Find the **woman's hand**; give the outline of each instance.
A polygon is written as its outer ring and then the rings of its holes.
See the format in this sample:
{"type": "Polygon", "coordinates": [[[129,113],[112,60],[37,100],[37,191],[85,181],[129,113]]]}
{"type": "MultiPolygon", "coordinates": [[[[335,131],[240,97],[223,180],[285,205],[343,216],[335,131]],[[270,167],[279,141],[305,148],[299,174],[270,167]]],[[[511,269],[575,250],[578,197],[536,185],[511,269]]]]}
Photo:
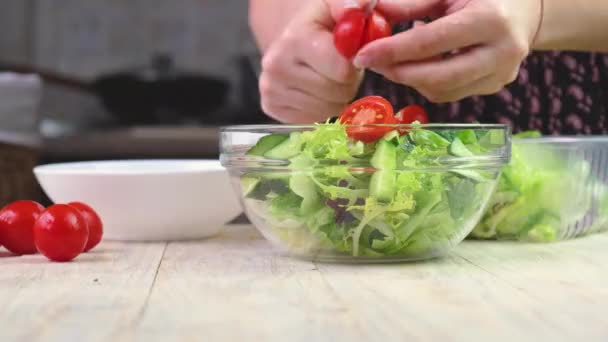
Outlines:
{"type": "Polygon", "coordinates": [[[352,1],[336,0],[309,0],[302,10],[288,25],[278,39],[274,40],[263,56],[262,71],[259,82],[263,112],[283,122],[294,123],[307,123],[324,120],[331,116],[337,115],[356,94],[363,76],[362,71],[355,68],[352,63],[340,55],[334,46],[332,31],[335,23],[333,18],[339,17],[346,7],[358,5],[352,1]]]}
{"type": "Polygon", "coordinates": [[[355,66],[369,68],[381,74],[392,81],[413,87],[432,102],[450,102],[474,95],[484,95],[496,93],[517,78],[520,64],[527,55],[539,25],[541,10],[540,0],[381,0],[378,7],[391,21],[397,22],[421,19],[428,16],[437,19],[430,23],[416,26],[405,32],[370,43],[359,52],[354,60],[355,66]]]}

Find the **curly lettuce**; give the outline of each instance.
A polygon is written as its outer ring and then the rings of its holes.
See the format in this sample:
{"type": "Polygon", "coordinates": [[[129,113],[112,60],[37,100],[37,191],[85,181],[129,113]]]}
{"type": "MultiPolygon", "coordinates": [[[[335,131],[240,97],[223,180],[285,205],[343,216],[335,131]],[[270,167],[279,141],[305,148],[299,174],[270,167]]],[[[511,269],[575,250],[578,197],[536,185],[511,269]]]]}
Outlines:
{"type": "Polygon", "coordinates": [[[551,242],[579,235],[592,230],[599,230],[599,226],[589,229],[583,226],[585,217],[593,217],[599,225],[606,227],[606,214],[602,213],[601,204],[598,212],[594,204],[606,200],[608,193],[606,185],[596,184],[592,186],[588,183],[592,177],[590,164],[582,154],[566,153],[550,145],[539,143],[527,143],[518,139],[540,137],[539,132],[525,132],[516,136],[512,148],[512,158],[510,164],[504,168],[497,187],[491,198],[486,212],[480,222],[471,233],[471,237],[485,239],[506,239],[536,242],[551,242]],[[598,199],[593,199],[591,187],[595,188],[598,199]]]}
{"type": "Polygon", "coordinates": [[[441,253],[456,241],[462,240],[482,214],[483,207],[494,186],[501,165],[496,165],[494,170],[482,170],[463,169],[459,172],[448,172],[446,168],[435,171],[420,171],[415,168],[430,166],[441,167],[447,158],[454,157],[450,151],[453,144],[459,144],[458,152],[473,156],[486,152],[497,139],[485,136],[493,132],[488,130],[482,135],[471,130],[444,131],[440,134],[430,130],[414,129],[408,134],[401,135],[391,132],[377,142],[363,143],[349,139],[344,126],[338,123],[318,124],[313,130],[293,133],[288,137],[275,140],[288,143],[288,151],[289,171],[273,173],[252,172],[241,177],[247,199],[262,204],[267,210],[261,213],[274,231],[288,246],[304,248],[311,253],[314,249],[330,251],[337,254],[372,258],[398,256],[420,257],[441,253]],[[289,230],[280,222],[290,222],[289,230]],[[381,197],[378,193],[378,187],[382,188],[381,197]]]}

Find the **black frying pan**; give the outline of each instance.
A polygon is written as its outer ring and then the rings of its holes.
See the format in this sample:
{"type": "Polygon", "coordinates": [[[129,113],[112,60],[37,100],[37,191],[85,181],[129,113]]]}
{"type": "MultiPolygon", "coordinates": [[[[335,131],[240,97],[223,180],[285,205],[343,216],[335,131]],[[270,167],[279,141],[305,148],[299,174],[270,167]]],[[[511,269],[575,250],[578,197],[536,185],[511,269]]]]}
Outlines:
{"type": "Polygon", "coordinates": [[[151,67],[147,67],[140,70],[119,72],[101,76],[90,82],[48,70],[29,65],[6,63],[0,62],[0,70],[37,74],[47,83],[60,85],[98,96],[105,107],[117,120],[124,124],[151,124],[175,121],[185,118],[192,118],[204,121],[205,116],[225,105],[229,89],[229,85],[227,81],[199,74],[179,72],[173,70],[171,61],[168,57],[160,56],[155,59],[151,67]]]}

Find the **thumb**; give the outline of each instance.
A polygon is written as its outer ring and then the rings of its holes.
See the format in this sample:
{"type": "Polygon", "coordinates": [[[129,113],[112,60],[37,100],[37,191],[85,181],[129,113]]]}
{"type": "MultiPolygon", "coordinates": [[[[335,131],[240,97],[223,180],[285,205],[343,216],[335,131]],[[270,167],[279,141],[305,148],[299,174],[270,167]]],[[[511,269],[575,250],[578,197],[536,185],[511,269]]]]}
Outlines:
{"type": "Polygon", "coordinates": [[[304,11],[297,16],[297,20],[317,23],[330,30],[334,27],[336,22],[340,20],[346,11],[353,8],[362,8],[362,5],[371,0],[319,0],[304,8],[304,11]]]}

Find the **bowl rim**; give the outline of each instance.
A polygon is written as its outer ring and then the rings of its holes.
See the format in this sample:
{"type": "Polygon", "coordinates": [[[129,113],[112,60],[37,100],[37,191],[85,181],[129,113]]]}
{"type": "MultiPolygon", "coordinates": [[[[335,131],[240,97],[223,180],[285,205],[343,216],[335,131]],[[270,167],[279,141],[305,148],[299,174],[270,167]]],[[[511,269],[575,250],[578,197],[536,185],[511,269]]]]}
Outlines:
{"type": "Polygon", "coordinates": [[[174,175],[207,172],[226,171],[225,167],[221,165],[219,159],[125,159],[121,160],[99,160],[51,163],[40,165],[33,168],[33,172],[38,175],[82,175],[95,176],[99,175],[110,176],[164,175],[174,175]],[[158,167],[142,168],[142,166],[151,166],[154,165],[164,165],[165,167],[158,167]]]}
{"type": "MultiPolygon", "coordinates": [[[[500,129],[511,131],[511,126],[507,124],[503,124],[491,123],[487,124],[483,123],[432,123],[428,124],[374,124],[356,125],[348,124],[340,125],[347,128],[362,127],[386,127],[408,129],[424,129],[428,130],[437,129],[500,129]]],[[[318,123],[314,124],[265,124],[243,125],[236,125],[220,126],[220,132],[265,132],[269,130],[296,130],[313,129],[318,126],[325,125],[325,123],[318,123]]]]}
{"type": "MultiPolygon", "coordinates": [[[[283,125],[279,124],[263,125],[234,125],[221,127],[221,146],[220,160],[227,169],[262,169],[266,172],[277,171],[295,170],[299,171],[314,170],[330,166],[344,166],[354,170],[378,170],[365,161],[343,164],[336,160],[325,160],[322,165],[314,166],[310,168],[299,168],[295,169],[289,166],[289,161],[268,159],[263,157],[247,156],[241,148],[233,149],[229,147],[234,145],[225,142],[226,137],[235,134],[252,134],[286,133],[295,131],[312,130],[326,124],[318,123],[307,125],[283,125]]],[[[394,129],[430,131],[437,130],[501,130],[504,134],[504,145],[496,150],[500,152],[469,157],[461,156],[451,156],[442,158],[443,166],[421,165],[397,168],[398,171],[446,171],[462,169],[485,168],[492,169],[506,165],[510,161],[511,153],[512,130],[510,125],[506,124],[458,123],[445,123],[415,124],[382,124],[360,125],[340,125],[344,127],[389,127],[394,129]]]]}
{"type": "Polygon", "coordinates": [[[522,143],[527,144],[547,144],[552,143],[557,144],[580,143],[608,143],[608,136],[600,135],[579,136],[571,135],[563,135],[559,136],[547,136],[524,138],[513,138],[512,141],[514,144],[518,144],[522,143]]]}

